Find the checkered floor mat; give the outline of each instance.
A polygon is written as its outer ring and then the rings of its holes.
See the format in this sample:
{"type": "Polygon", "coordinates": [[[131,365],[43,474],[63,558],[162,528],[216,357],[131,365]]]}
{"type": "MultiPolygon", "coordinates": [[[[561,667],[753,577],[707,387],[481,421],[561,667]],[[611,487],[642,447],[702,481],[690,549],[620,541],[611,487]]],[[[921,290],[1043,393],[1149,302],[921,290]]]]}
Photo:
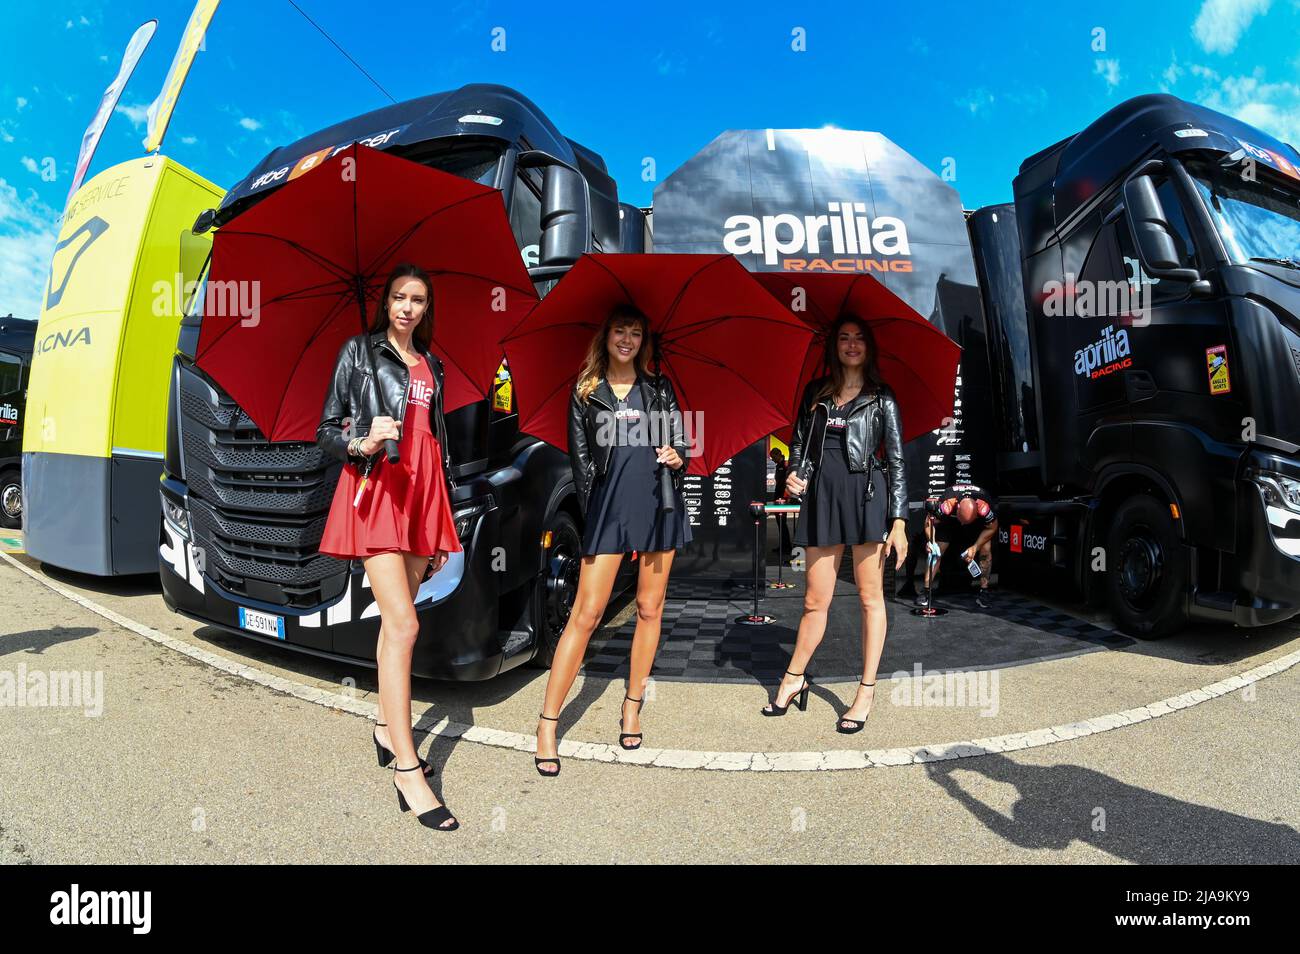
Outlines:
{"type": "MultiPolygon", "coordinates": [[[[1001,666],[1048,657],[1129,645],[1131,640],[1015,592],[998,589],[988,610],[977,607],[973,592],[935,598],[935,605],[950,610],[942,618],[924,619],[910,615],[911,601],[888,601],[889,632],[879,672],[910,671],[919,663],[926,671],[1001,666]]],[[[786,569],[782,578],[797,583],[793,589],[767,591],[757,607],[775,620],[766,626],[746,626],[737,619],[753,612],[752,586],[684,580],[670,582],[654,674],[658,679],[693,681],[771,681],[779,677],[788,663],[802,611],[803,584],[799,574],[786,569]]],[[[861,669],[861,620],[854,586],[841,572],[826,631],[811,668],[822,679],[857,679],[861,669]]],[[[587,674],[612,678],[626,676],[636,616],[619,626],[598,631],[584,668],[587,674]]]]}

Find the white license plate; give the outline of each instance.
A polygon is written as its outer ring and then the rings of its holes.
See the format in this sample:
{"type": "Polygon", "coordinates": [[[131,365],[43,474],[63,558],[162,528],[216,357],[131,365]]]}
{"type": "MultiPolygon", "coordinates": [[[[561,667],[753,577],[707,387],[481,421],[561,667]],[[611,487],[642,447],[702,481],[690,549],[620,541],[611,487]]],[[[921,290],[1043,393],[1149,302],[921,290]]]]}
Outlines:
{"type": "Polygon", "coordinates": [[[239,621],[242,628],[264,635],[281,640],[285,639],[284,624],[283,617],[276,615],[250,609],[239,607],[239,621]]]}

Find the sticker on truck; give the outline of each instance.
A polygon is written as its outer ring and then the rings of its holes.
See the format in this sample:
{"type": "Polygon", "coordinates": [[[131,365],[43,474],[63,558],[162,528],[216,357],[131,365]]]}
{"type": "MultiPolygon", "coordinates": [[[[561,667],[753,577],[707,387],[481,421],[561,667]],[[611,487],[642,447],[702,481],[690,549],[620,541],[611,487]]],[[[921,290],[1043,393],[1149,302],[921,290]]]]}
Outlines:
{"type": "Polygon", "coordinates": [[[1207,369],[1210,393],[1214,395],[1230,393],[1231,389],[1228,362],[1225,345],[1218,345],[1206,349],[1207,369]]]}

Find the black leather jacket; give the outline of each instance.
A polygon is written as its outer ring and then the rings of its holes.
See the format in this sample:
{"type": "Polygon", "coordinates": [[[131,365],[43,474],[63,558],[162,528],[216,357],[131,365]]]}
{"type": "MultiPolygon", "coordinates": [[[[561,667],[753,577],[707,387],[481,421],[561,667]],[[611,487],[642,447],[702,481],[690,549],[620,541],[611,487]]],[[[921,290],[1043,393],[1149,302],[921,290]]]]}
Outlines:
{"type": "MultiPolygon", "coordinates": [[[[849,471],[863,472],[869,467],[882,467],[874,453],[883,443],[888,493],[888,519],[907,518],[907,487],[902,453],[901,420],[896,398],[889,386],[882,386],[877,395],[861,393],[851,401],[844,413],[847,421],[845,442],[849,471]]],[[[801,398],[789,454],[789,470],[796,472],[806,457],[810,463],[808,479],[811,484],[820,460],[825,430],[833,399],[830,395],[810,407],[812,397],[824,382],[824,378],[810,382],[801,398]]],[[[868,470],[868,497],[871,492],[871,476],[868,470]]]]}
{"type": "MultiPolygon", "coordinates": [[[[613,414],[618,402],[607,380],[603,377],[586,402],[579,400],[576,387],[571,394],[568,428],[569,454],[574,481],[578,490],[582,511],[586,512],[591,492],[596,480],[606,472],[613,448],[612,444],[601,441],[601,414],[613,414]]],[[[667,413],[668,443],[682,459],[682,466],[676,470],[670,469],[674,490],[680,495],[687,466],[687,448],[681,411],[670,379],[662,375],[660,386],[664,396],[664,407],[660,407],[655,377],[639,376],[643,405],[652,413],[662,411],[667,413]]],[[[661,419],[651,417],[652,428],[661,419]]]]}
{"type": "MultiPolygon", "coordinates": [[[[340,460],[358,463],[366,474],[384,452],[382,446],[368,457],[349,456],[347,446],[350,438],[367,436],[374,416],[379,414],[374,379],[363,343],[364,335],[358,334],[347,340],[340,349],[316,434],[316,443],[328,453],[340,460]],[[344,429],[347,419],[351,419],[351,430],[345,438],[344,429]]],[[[383,390],[389,415],[396,421],[404,420],[411,370],[388,340],[385,331],[369,333],[379,385],[383,390]]],[[[424,356],[431,367],[435,381],[435,394],[430,408],[431,430],[438,438],[443,454],[443,465],[449,491],[453,486],[443,410],[443,364],[434,354],[425,351],[424,356]]]]}

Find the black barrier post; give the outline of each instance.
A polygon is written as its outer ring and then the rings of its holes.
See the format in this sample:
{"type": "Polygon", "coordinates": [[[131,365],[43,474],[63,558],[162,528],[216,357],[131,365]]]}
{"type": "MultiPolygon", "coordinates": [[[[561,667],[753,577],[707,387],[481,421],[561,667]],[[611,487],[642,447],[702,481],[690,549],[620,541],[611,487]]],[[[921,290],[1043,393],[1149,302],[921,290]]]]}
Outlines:
{"type": "Polygon", "coordinates": [[[754,582],[753,614],[739,616],[734,621],[739,624],[755,626],[768,625],[774,622],[775,618],[768,615],[760,614],[758,604],[760,593],[763,589],[761,577],[762,532],[765,527],[766,513],[766,504],[760,501],[750,501],[749,510],[754,519],[755,533],[755,544],[753,554],[754,582]]]}
{"type": "Polygon", "coordinates": [[[769,588],[781,590],[794,588],[796,584],[784,582],[782,578],[784,559],[784,540],[787,530],[787,513],[792,511],[798,515],[801,506],[795,504],[775,502],[766,508],[769,513],[775,513],[778,525],[778,580],[768,584],[769,588]]]}
{"type": "Polygon", "coordinates": [[[932,586],[939,573],[940,560],[935,558],[927,545],[927,572],[928,580],[926,586],[926,606],[911,609],[911,615],[927,618],[939,617],[947,614],[948,610],[944,608],[937,608],[933,606],[932,586]]]}

